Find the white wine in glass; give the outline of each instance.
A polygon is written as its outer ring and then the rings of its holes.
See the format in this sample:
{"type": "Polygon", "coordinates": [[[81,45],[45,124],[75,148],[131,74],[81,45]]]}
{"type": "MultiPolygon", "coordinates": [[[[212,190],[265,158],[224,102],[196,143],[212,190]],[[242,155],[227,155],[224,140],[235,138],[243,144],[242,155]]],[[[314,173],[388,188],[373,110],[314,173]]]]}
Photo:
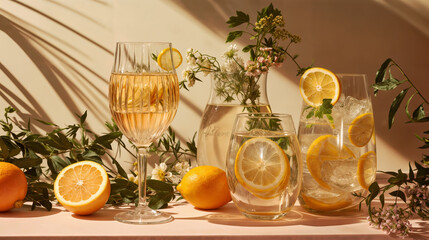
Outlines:
{"type": "Polygon", "coordinates": [[[167,55],[173,64],[171,43],[141,43],[123,42],[116,45],[115,60],[109,84],[109,102],[110,110],[114,120],[123,134],[137,147],[139,203],[134,210],[120,213],[115,216],[116,221],[134,224],[150,224],[167,222],[173,220],[172,216],[151,209],[146,205],[147,149],[153,140],[157,139],[168,127],[174,118],[178,107],[179,99],[179,87],[176,73],[174,67],[160,67],[157,62],[157,56],[162,52],[167,55]]]}

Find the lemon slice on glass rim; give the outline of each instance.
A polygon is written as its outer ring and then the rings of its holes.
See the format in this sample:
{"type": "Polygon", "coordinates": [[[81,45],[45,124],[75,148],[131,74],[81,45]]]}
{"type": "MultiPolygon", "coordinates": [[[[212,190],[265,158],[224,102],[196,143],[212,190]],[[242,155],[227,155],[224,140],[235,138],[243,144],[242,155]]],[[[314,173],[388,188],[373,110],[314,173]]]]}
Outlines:
{"type": "Polygon", "coordinates": [[[332,72],[326,69],[318,67],[314,67],[309,69],[304,72],[300,80],[299,87],[301,95],[304,101],[309,105],[313,107],[317,107],[323,104],[323,99],[332,99],[331,104],[333,105],[337,102],[340,97],[341,93],[341,85],[337,76],[332,72]]]}
{"type": "Polygon", "coordinates": [[[268,198],[275,197],[278,192],[288,184],[290,176],[290,169],[289,158],[280,146],[276,142],[264,137],[256,137],[248,140],[242,145],[237,153],[234,168],[236,178],[239,183],[250,192],[257,197],[268,198]]]}
{"type": "Polygon", "coordinates": [[[163,69],[167,71],[170,71],[177,68],[181,65],[182,61],[182,56],[180,52],[175,48],[171,48],[170,52],[170,48],[166,48],[161,51],[157,57],[157,62],[159,66],[163,69]],[[174,62],[174,67],[173,65],[174,62]]]}

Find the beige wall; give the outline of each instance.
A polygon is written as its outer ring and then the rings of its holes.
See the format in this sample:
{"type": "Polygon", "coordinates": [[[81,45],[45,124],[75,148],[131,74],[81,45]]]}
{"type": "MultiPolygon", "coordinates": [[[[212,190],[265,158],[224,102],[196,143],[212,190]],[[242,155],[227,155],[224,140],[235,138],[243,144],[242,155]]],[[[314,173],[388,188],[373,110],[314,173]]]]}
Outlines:
{"type": "MultiPolygon", "coordinates": [[[[113,59],[114,46],[116,41],[170,41],[183,53],[190,47],[218,56],[227,48],[224,41],[229,30],[224,22],[237,10],[254,13],[267,5],[269,1],[257,0],[105,0],[34,0],[18,1],[0,0],[0,110],[11,104],[19,110],[18,116],[26,121],[28,117],[54,122],[62,126],[77,122],[74,113],[82,113],[87,109],[89,126],[100,134],[104,131],[103,122],[110,119],[107,98],[108,78],[113,59]]],[[[286,26],[291,32],[302,36],[302,41],[294,50],[300,55],[299,60],[302,65],[314,64],[338,72],[367,74],[370,84],[374,82],[375,73],[385,58],[392,57],[398,62],[428,98],[429,86],[427,79],[429,60],[429,0],[279,0],[272,3],[286,15],[286,26]]],[[[427,125],[404,125],[406,118],[401,111],[392,130],[387,130],[387,116],[391,100],[397,93],[382,94],[373,99],[376,120],[378,167],[382,170],[407,169],[408,161],[419,160],[422,152],[415,149],[421,145],[414,136],[414,132],[420,134],[427,129],[427,125]]],[[[268,87],[269,98],[273,111],[291,113],[297,124],[301,101],[297,86],[299,80],[295,75],[295,67],[290,61],[280,68],[270,72],[268,87]]],[[[180,109],[172,125],[183,139],[191,138],[197,129],[209,92],[209,81],[192,88],[190,92],[182,91],[180,109]]],[[[179,77],[184,66],[178,69],[179,77]]],[[[245,42],[238,42],[239,46],[244,46],[245,42]]]]}

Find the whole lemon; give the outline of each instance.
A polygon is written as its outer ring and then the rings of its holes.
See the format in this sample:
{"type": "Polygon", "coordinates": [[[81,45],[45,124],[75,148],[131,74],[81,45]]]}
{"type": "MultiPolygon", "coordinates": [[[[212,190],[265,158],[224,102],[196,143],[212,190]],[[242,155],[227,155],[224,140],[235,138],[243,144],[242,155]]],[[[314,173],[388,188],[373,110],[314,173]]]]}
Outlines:
{"type": "Polygon", "coordinates": [[[22,170],[15,165],[7,162],[0,162],[0,212],[8,211],[13,208],[17,208],[22,206],[23,202],[27,192],[27,182],[26,177],[22,170]]]}
{"type": "Polygon", "coordinates": [[[182,197],[195,207],[202,209],[215,209],[220,207],[231,201],[231,197],[228,186],[226,174],[223,170],[213,166],[197,166],[199,167],[192,168],[183,178],[179,185],[177,186],[177,190],[181,193],[182,197]]]}

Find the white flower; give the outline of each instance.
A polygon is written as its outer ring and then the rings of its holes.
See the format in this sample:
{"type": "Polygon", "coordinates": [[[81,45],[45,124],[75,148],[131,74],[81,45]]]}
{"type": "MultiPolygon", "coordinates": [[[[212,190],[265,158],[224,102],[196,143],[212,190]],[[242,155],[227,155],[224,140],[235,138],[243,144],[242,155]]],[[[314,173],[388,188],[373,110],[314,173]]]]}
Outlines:
{"type": "Polygon", "coordinates": [[[222,57],[226,59],[224,60],[232,59],[238,56],[237,55],[238,50],[236,44],[234,44],[229,46],[228,51],[225,52],[222,57]]]}
{"type": "Polygon", "coordinates": [[[174,170],[182,177],[189,171],[190,167],[189,163],[186,161],[179,161],[181,162],[177,162],[173,167],[174,170]]]}
{"type": "Polygon", "coordinates": [[[211,63],[208,59],[204,58],[201,61],[200,66],[201,64],[202,71],[204,74],[204,76],[206,76],[210,73],[211,67],[211,63]]]}
{"type": "Polygon", "coordinates": [[[155,164],[155,168],[152,171],[151,179],[162,181],[164,182],[166,177],[166,175],[167,165],[163,162],[158,165],[159,164],[155,164]]]}

